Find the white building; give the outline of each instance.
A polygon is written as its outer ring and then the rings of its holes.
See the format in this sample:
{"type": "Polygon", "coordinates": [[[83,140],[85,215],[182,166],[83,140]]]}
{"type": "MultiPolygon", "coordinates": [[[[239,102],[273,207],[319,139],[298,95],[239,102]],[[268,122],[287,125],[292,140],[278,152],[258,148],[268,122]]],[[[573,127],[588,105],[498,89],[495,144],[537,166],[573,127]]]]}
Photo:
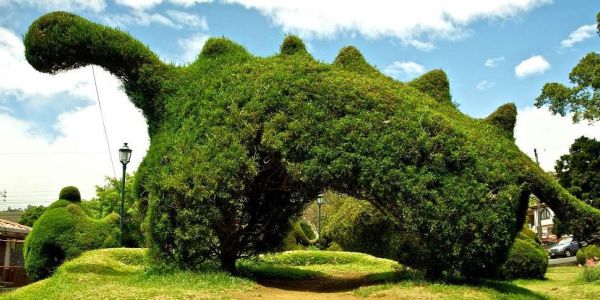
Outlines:
{"type": "Polygon", "coordinates": [[[542,236],[542,240],[545,242],[552,241],[556,241],[556,236],[553,231],[553,219],[555,214],[545,203],[541,203],[537,204],[537,198],[536,201],[531,201],[527,213],[527,221],[526,226],[538,234],[538,224],[541,228],[542,236]],[[539,217],[539,223],[537,222],[539,217]]]}

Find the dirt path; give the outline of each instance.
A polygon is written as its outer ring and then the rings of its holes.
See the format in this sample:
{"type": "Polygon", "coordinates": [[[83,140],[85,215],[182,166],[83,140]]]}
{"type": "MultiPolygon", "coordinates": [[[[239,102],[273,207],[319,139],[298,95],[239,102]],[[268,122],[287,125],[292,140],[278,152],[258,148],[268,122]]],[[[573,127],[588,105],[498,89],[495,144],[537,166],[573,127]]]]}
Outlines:
{"type": "Polygon", "coordinates": [[[365,278],[365,274],[361,273],[343,273],[330,278],[310,280],[264,280],[258,281],[259,286],[256,290],[245,293],[237,293],[230,295],[236,299],[305,299],[309,300],[324,299],[360,299],[352,294],[353,290],[359,287],[373,284],[365,278]]]}

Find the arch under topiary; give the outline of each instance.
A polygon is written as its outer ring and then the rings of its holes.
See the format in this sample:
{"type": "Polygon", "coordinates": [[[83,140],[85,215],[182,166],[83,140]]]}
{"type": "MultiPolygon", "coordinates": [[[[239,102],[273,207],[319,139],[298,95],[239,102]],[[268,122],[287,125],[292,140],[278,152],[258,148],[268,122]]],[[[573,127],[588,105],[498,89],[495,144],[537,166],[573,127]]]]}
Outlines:
{"type": "Polygon", "coordinates": [[[517,148],[512,139],[490,122],[468,117],[451,104],[447,76],[441,71],[435,71],[407,84],[395,81],[379,73],[368,74],[342,66],[353,66],[347,61],[363,57],[347,48],[334,66],[318,62],[307,53],[296,55],[301,47],[295,37],[287,38],[280,55],[263,58],[252,56],[239,45],[223,38],[209,40],[195,62],[187,66],[164,65],[147,47],[123,32],[96,24],[69,13],[55,12],[41,17],[33,23],[25,37],[26,58],[37,70],[51,73],[96,63],[122,79],[132,101],[147,116],[151,145],[138,172],[138,191],[143,197],[146,219],[145,224],[153,259],[195,269],[204,259],[219,257],[225,269],[235,272],[235,258],[277,247],[289,226],[290,217],[296,216],[308,201],[327,188],[368,201],[402,226],[402,230],[431,253],[427,261],[403,263],[426,270],[432,278],[446,273],[476,276],[493,272],[505,259],[513,240],[523,224],[530,191],[542,199],[561,217],[585,217],[590,219],[589,226],[600,229],[600,211],[587,206],[567,192],[517,148]]]}
{"type": "MultiPolygon", "coordinates": [[[[116,214],[112,214],[100,220],[91,218],[79,201],[70,201],[66,199],[59,199],[50,205],[34,225],[32,229],[26,238],[23,250],[26,270],[30,279],[35,281],[48,277],[64,261],[75,257],[87,250],[118,246],[119,231],[117,224],[119,216],[116,214]]],[[[67,187],[74,194],[79,195],[78,189],[74,187],[67,187]]]]}

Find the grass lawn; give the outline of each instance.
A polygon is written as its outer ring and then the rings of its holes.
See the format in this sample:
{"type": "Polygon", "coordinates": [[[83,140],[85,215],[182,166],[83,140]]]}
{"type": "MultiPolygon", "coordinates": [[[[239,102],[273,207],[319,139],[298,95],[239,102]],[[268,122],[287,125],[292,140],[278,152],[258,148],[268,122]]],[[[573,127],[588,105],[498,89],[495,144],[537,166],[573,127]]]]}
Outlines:
{"type": "MultiPolygon", "coordinates": [[[[315,251],[291,251],[275,254],[267,254],[251,260],[242,260],[237,265],[244,276],[258,280],[271,279],[283,279],[287,285],[309,281],[353,281],[359,285],[368,284],[357,288],[348,285],[348,290],[340,291],[343,298],[444,299],[598,299],[600,294],[600,284],[585,284],[581,278],[582,269],[577,267],[561,267],[549,268],[545,280],[527,280],[501,281],[485,280],[474,282],[434,283],[420,279],[419,273],[403,267],[396,262],[359,253],[315,251]]],[[[259,298],[273,296],[273,287],[265,295],[266,288],[250,279],[235,277],[208,267],[203,272],[167,271],[148,268],[145,262],[145,249],[104,249],[87,252],[78,258],[64,264],[52,277],[0,296],[4,299],[193,299],[252,298],[251,294],[259,298]]],[[[334,295],[313,290],[314,294],[301,294],[314,299],[326,299],[334,295]]],[[[284,289],[274,289],[280,296],[292,291],[284,289]]]]}
{"type": "Polygon", "coordinates": [[[199,273],[180,271],[168,272],[152,270],[145,268],[145,249],[124,249],[106,249],[90,251],[77,258],[62,265],[52,277],[37,282],[1,296],[2,299],[150,299],[154,298],[165,299],[211,299],[230,298],[224,293],[234,291],[243,292],[253,289],[256,285],[249,280],[231,276],[226,273],[214,270],[207,270],[199,273]]]}

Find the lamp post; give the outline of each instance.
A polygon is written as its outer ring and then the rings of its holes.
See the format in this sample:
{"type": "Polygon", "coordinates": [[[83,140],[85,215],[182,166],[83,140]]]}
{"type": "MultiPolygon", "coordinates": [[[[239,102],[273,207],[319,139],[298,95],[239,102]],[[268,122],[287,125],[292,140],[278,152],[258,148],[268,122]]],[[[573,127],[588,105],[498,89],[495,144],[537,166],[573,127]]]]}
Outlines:
{"type": "Polygon", "coordinates": [[[123,231],[124,209],[125,188],[126,170],[126,166],[130,161],[132,150],[128,147],[127,143],[123,143],[125,144],[119,149],[119,157],[122,164],[122,171],[123,169],[122,175],[121,194],[120,217],[120,229],[119,244],[123,247],[123,231]]]}
{"type": "Polygon", "coordinates": [[[321,206],[323,203],[323,194],[319,194],[317,199],[318,211],[318,240],[320,243],[321,235],[321,206]]]}

